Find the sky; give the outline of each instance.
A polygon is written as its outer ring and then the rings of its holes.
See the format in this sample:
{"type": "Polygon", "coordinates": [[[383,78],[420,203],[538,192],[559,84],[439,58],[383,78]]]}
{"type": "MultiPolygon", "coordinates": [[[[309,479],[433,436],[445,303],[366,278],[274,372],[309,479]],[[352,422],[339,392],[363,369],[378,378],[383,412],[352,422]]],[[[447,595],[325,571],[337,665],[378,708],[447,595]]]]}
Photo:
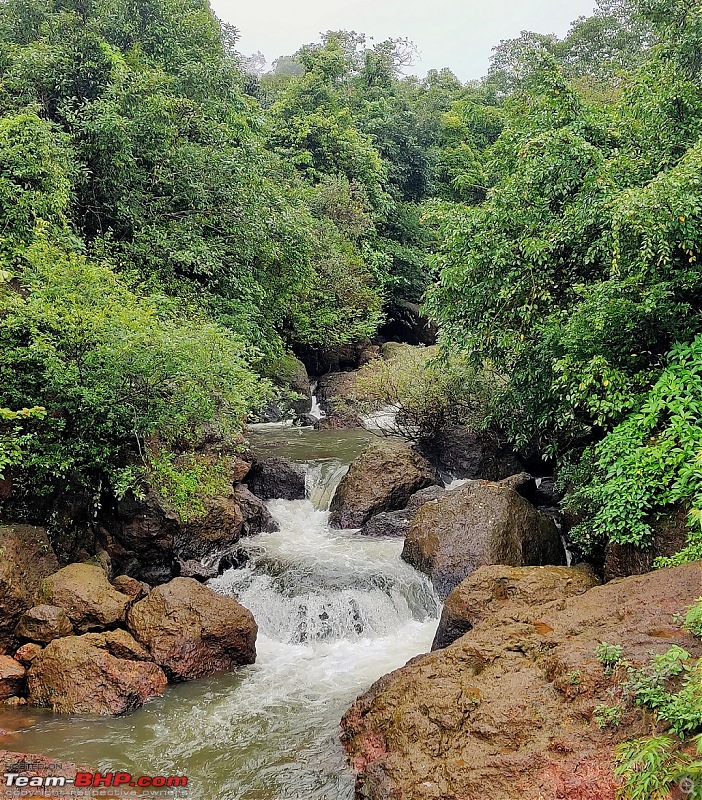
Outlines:
{"type": "Polygon", "coordinates": [[[318,41],[322,31],[344,29],[364,33],[376,41],[407,36],[417,47],[421,57],[410,71],[423,76],[429,69],[449,66],[463,81],[481,77],[486,73],[492,48],[502,40],[517,37],[523,29],[564,36],[574,18],[592,13],[595,0],[284,0],[211,0],[214,11],[220,19],[236,26],[240,30],[239,51],[246,55],[259,51],[265,55],[269,64],[278,56],[292,54],[303,44],[318,41]]]}

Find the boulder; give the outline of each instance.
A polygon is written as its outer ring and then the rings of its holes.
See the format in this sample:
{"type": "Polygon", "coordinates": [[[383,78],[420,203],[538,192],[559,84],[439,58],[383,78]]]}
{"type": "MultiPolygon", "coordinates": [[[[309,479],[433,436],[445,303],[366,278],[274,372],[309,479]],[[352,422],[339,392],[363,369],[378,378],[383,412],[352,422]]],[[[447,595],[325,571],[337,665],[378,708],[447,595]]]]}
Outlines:
{"type": "Polygon", "coordinates": [[[454,426],[442,430],[430,441],[421,443],[421,453],[441,470],[459,479],[482,479],[492,481],[498,481],[522,472],[524,468],[518,456],[510,445],[500,441],[496,435],[487,431],[475,432],[464,426],[454,426]]]}
{"type": "Polygon", "coordinates": [[[509,605],[511,609],[519,610],[533,606],[539,606],[546,610],[552,604],[562,604],[564,598],[580,595],[597,585],[599,581],[594,574],[586,569],[554,566],[536,567],[511,567],[497,565],[482,567],[475,571],[450,593],[445,602],[439,624],[432,647],[435,650],[447,647],[488,617],[509,605]]]}
{"type": "Polygon", "coordinates": [[[310,411],[312,400],[312,395],[309,377],[305,366],[299,359],[294,359],[294,364],[295,368],[287,382],[290,389],[301,397],[292,403],[292,410],[295,417],[299,417],[310,411]]]}
{"type": "Polygon", "coordinates": [[[254,662],[256,655],[255,646],[257,627],[252,614],[232,598],[221,596],[192,579],[176,578],[169,583],[155,588],[147,597],[136,604],[129,612],[128,625],[135,638],[148,649],[158,664],[163,667],[170,679],[180,681],[198,678],[254,662]]]}
{"type": "Polygon", "coordinates": [[[237,543],[242,535],[245,523],[244,511],[233,495],[210,498],[205,502],[205,513],[191,520],[180,522],[174,537],[174,551],[181,560],[197,559],[228,548],[237,543]]]}
{"type": "Polygon", "coordinates": [[[34,705],[48,708],[57,713],[118,715],[138,709],[146,700],[163,693],[168,681],[162,670],[154,663],[117,657],[102,646],[103,636],[89,634],[81,637],[73,636],[54,640],[34,660],[28,674],[29,702],[34,705]]]}
{"type": "Polygon", "coordinates": [[[56,556],[43,529],[22,525],[12,526],[0,526],[0,585],[0,653],[8,653],[12,648],[14,630],[22,614],[35,604],[40,581],[58,570],[59,566],[56,556]]]}
{"type": "Polygon", "coordinates": [[[685,546],[689,533],[687,508],[678,507],[653,521],[651,525],[653,536],[650,546],[642,549],[631,545],[608,543],[605,553],[604,576],[606,581],[633,575],[644,574],[651,571],[657,558],[673,556],[685,546]]]}
{"type": "Polygon", "coordinates": [[[279,529],[277,524],[271,515],[263,501],[257,497],[244,485],[237,485],[233,491],[233,497],[241,509],[244,519],[241,536],[252,536],[267,532],[274,532],[279,529]]]}
{"type": "Polygon", "coordinates": [[[108,581],[106,573],[98,566],[82,563],[77,563],[66,566],[40,583],[39,598],[42,603],[63,608],[68,616],[76,631],[80,633],[112,627],[124,621],[130,598],[113,588],[108,581]]]}
{"type": "Polygon", "coordinates": [[[369,445],[353,463],[341,482],[331,504],[331,524],[340,528],[361,528],[365,522],[378,513],[403,509],[413,494],[422,489],[438,483],[438,478],[432,466],[404,442],[393,439],[379,439],[369,445]]]}
{"type": "Polygon", "coordinates": [[[247,477],[246,484],[251,492],[261,500],[277,499],[296,500],[306,498],[306,479],[305,470],[303,466],[288,459],[279,457],[270,457],[255,461],[247,477]]]}
{"type": "Polygon", "coordinates": [[[15,659],[7,655],[0,655],[0,700],[4,700],[22,693],[24,689],[26,671],[24,667],[15,659]]]}
{"type": "Polygon", "coordinates": [[[419,510],[426,503],[437,499],[447,490],[438,486],[431,486],[417,492],[413,495],[405,508],[394,512],[382,512],[372,517],[363,526],[360,531],[360,535],[378,538],[404,538],[409,532],[411,525],[419,510]]]}
{"type": "Polygon", "coordinates": [[[86,634],[82,637],[84,641],[95,647],[105,650],[117,658],[134,661],[146,661],[153,662],[153,658],[148,650],[141,645],[126,631],[122,629],[117,629],[100,633],[86,634]]]}
{"type": "Polygon", "coordinates": [[[503,601],[451,646],[412,660],[408,665],[380,679],[342,718],[342,738],[357,773],[356,796],[365,800],[454,800],[472,798],[497,800],[614,800],[618,784],[613,775],[616,745],[652,733],[650,715],[633,706],[623,711],[618,727],[599,728],[593,713],[598,704],[611,705],[621,676],[606,674],[594,650],[603,641],[622,646],[626,657],[634,666],[650,662],[652,653],[661,654],[676,644],[690,651],[694,658],[702,657],[702,642],[679,628],[676,619],[700,594],[702,563],[659,571],[592,588],[584,593],[540,604],[525,603],[527,596],[517,597],[514,605],[503,601]]]}
{"type": "Polygon", "coordinates": [[[23,614],[15,630],[15,634],[18,639],[22,639],[41,644],[46,644],[55,639],[73,634],[73,626],[65,610],[58,606],[43,604],[32,608],[23,614]]]}
{"type": "Polygon", "coordinates": [[[43,650],[42,646],[35,643],[29,642],[19,647],[14,656],[14,659],[24,666],[29,667],[33,661],[43,650]]]}
{"type": "Polygon", "coordinates": [[[424,505],[416,516],[405,541],[402,558],[430,577],[438,594],[444,598],[470,574],[479,567],[494,564],[513,566],[562,565],[565,555],[558,528],[552,520],[539,512],[511,487],[492,483],[481,482],[468,484],[446,493],[436,501],[424,505]]]}

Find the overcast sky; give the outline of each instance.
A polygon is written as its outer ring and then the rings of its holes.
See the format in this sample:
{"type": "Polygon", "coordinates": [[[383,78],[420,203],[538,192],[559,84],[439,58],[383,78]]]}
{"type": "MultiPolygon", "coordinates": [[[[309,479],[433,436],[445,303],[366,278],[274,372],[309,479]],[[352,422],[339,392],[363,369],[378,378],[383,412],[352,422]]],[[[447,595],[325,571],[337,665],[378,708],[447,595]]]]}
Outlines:
{"type": "Polygon", "coordinates": [[[595,0],[284,0],[211,0],[214,10],[221,19],[236,26],[241,32],[239,50],[247,55],[260,50],[270,63],[280,55],[293,54],[300,45],[318,40],[321,31],[344,29],[364,33],[378,41],[393,37],[408,37],[418,48],[422,58],[411,71],[421,75],[431,68],[449,67],[463,80],[482,77],[486,72],[492,47],[502,39],[513,38],[526,29],[546,33],[566,34],[571,21],[581,15],[591,14],[595,0]]]}

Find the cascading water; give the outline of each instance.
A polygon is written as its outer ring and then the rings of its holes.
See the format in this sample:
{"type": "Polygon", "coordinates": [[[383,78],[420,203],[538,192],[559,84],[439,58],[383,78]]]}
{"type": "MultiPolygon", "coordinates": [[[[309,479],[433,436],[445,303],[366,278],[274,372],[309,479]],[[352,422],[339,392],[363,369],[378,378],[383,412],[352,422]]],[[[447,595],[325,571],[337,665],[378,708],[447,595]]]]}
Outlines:
{"type": "MultiPolygon", "coordinates": [[[[297,433],[288,431],[292,449],[310,463],[308,479],[309,500],[273,502],[269,505],[281,531],[242,541],[248,558],[245,568],[229,570],[209,584],[215,591],[235,596],[253,612],[259,626],[257,663],[236,673],[169,688],[166,695],[127,717],[100,720],[55,717],[41,712],[12,712],[16,718],[2,717],[0,724],[15,731],[3,741],[6,748],[38,752],[107,770],[123,768],[135,774],[188,775],[190,783],[186,797],[192,800],[351,800],[354,780],[346,765],[338,738],[338,721],[349,704],[378,678],[431,647],[440,605],[428,581],[400,559],[402,541],[363,538],[353,533],[330,530],[327,510],[333,491],[347,467],[324,452],[320,461],[307,458],[297,433]]],[[[308,430],[312,452],[319,453],[319,434],[308,430]]],[[[362,442],[358,440],[339,449],[351,455],[362,442]]]]}

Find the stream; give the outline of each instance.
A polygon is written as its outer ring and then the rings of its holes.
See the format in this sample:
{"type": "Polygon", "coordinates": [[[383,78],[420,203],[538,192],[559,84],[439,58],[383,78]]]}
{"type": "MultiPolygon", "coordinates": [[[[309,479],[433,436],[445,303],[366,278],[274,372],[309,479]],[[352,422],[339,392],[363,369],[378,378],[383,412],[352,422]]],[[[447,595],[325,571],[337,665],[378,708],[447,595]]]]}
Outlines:
{"type": "Polygon", "coordinates": [[[136,775],[187,775],[189,780],[187,800],[352,800],[353,776],[346,765],[338,736],[340,718],[351,703],[377,679],[430,648],[441,606],[427,579],[401,560],[402,540],[365,539],[352,532],[330,530],[327,510],[335,489],[350,463],[368,441],[368,433],[355,431],[323,431],[259,425],[251,434],[253,448],[262,455],[282,455],[307,464],[308,499],[296,501],[271,501],[268,505],[281,531],[241,540],[248,560],[243,568],[230,570],[208,583],[213,590],[235,597],[253,613],[259,626],[256,664],[231,674],[169,687],[166,694],[126,717],[110,718],[63,717],[38,710],[16,709],[0,713],[0,727],[4,729],[3,747],[24,752],[36,752],[106,771],[124,770],[136,775]]]}

